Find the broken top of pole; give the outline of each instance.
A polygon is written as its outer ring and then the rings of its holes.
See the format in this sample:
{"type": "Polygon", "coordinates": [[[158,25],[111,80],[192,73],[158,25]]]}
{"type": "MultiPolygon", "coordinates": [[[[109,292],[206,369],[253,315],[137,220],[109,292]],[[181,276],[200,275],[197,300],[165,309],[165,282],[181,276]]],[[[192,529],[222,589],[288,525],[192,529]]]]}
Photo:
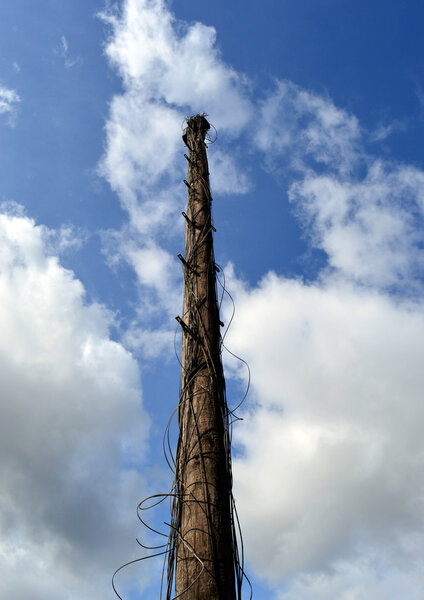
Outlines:
{"type": "Polygon", "coordinates": [[[195,134],[196,134],[204,140],[207,132],[210,130],[210,125],[206,118],[206,114],[197,114],[187,119],[187,126],[184,131],[182,138],[186,146],[189,147],[187,136],[187,133],[189,129],[195,134]]]}

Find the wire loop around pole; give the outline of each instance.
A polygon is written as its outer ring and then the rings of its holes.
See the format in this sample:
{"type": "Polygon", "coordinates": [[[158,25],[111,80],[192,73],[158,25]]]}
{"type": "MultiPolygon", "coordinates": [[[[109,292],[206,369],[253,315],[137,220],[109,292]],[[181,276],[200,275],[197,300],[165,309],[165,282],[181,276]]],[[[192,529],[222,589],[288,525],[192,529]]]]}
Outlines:
{"type": "MultiPolygon", "coordinates": [[[[201,576],[214,577],[214,567],[208,564],[198,555],[188,538],[194,533],[207,536],[212,547],[215,542],[211,515],[213,508],[209,494],[211,483],[207,480],[206,463],[209,457],[203,446],[204,441],[199,428],[199,420],[205,407],[211,404],[212,394],[216,396],[224,449],[225,476],[228,486],[232,565],[233,565],[237,600],[242,600],[242,583],[247,581],[252,599],[252,588],[244,570],[244,544],[238,516],[232,491],[232,469],[231,456],[232,424],[241,418],[235,414],[245,400],[250,386],[250,368],[246,362],[228,349],[224,342],[235,315],[235,302],[226,287],[225,272],[219,267],[223,280],[218,276],[213,251],[211,227],[211,217],[191,236],[192,244],[187,244],[183,267],[186,304],[175,330],[174,341],[175,354],[182,370],[178,403],[170,416],[163,435],[163,451],[165,459],[173,475],[173,482],[169,492],[150,496],[137,504],[137,517],[148,532],[167,540],[162,543],[148,545],[136,540],[140,547],[148,551],[157,550],[161,551],[128,562],[117,569],[112,578],[112,587],[119,599],[124,600],[115,587],[115,576],[124,568],[147,559],[163,556],[164,560],[160,590],[160,599],[173,600],[181,598],[200,580],[201,576]],[[212,290],[211,298],[215,298],[217,318],[225,298],[229,299],[232,304],[232,314],[222,335],[218,327],[216,352],[207,334],[207,327],[197,287],[197,273],[188,265],[196,265],[196,255],[211,243],[207,267],[210,274],[207,294],[212,290]],[[240,401],[232,408],[228,408],[222,362],[222,354],[224,350],[247,367],[247,387],[240,401]],[[192,561],[194,575],[175,596],[175,580],[177,557],[183,554],[187,562],[192,561]],[[166,534],[147,521],[145,513],[163,504],[165,500],[169,500],[170,520],[164,523],[168,529],[166,534]],[[203,490],[200,498],[189,488],[185,490],[183,482],[184,473],[193,456],[193,450],[200,466],[198,480],[191,483],[203,490]],[[195,507],[205,525],[204,530],[195,525],[186,533],[182,531],[181,518],[184,507],[195,507]],[[179,436],[175,456],[173,451],[170,437],[172,425],[177,414],[180,433],[183,413],[187,417],[185,437],[179,436]],[[181,327],[184,342],[196,360],[193,364],[180,359],[177,350],[177,334],[181,327]],[[196,335],[188,335],[183,323],[195,324],[196,335]],[[222,288],[218,302],[217,295],[217,284],[222,288]]],[[[211,198],[208,176],[199,172],[197,162],[189,162],[190,182],[195,181],[207,200],[209,211],[211,198]]],[[[203,114],[186,120],[188,126],[196,118],[198,127],[207,131],[210,127],[203,114]]],[[[190,221],[195,223],[197,216],[188,211],[190,221]]],[[[195,193],[191,185],[188,189],[189,196],[195,193]]]]}

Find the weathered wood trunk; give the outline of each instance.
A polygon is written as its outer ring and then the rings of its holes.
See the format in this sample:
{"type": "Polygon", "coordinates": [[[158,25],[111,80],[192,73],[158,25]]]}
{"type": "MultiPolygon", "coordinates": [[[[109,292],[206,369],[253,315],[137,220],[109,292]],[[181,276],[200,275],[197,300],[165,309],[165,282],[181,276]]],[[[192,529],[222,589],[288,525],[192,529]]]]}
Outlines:
{"type": "Polygon", "coordinates": [[[186,218],[186,245],[184,263],[184,297],[182,321],[182,378],[178,417],[179,423],[179,441],[176,459],[176,487],[177,501],[174,525],[175,535],[175,595],[185,600],[232,600],[236,598],[233,550],[234,546],[231,504],[231,490],[230,455],[225,387],[220,348],[220,323],[216,289],[216,269],[214,259],[211,214],[211,200],[205,140],[209,125],[205,117],[198,115],[189,119],[183,138],[189,150],[188,163],[188,202],[186,218]]]}

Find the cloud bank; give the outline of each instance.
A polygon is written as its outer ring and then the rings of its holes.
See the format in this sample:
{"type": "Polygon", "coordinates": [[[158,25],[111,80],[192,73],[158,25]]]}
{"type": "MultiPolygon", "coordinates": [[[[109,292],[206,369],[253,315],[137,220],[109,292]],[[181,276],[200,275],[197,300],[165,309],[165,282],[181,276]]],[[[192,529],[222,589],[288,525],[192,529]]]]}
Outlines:
{"type": "Polygon", "coordinates": [[[133,508],[145,483],[134,466],[141,464],[149,422],[141,407],[141,395],[138,365],[122,345],[112,340],[108,331],[114,319],[103,306],[86,302],[82,285],[69,270],[62,268],[58,257],[48,252],[53,233],[20,213],[3,211],[0,215],[0,319],[2,334],[0,342],[0,367],[2,394],[0,426],[1,464],[0,522],[2,562],[0,584],[0,595],[21,599],[103,598],[110,593],[110,575],[122,560],[133,554],[133,508]]]}
{"type": "MultiPolygon", "coordinates": [[[[394,568],[409,578],[417,599],[423,584],[417,557],[422,555],[423,545],[422,457],[423,445],[421,433],[424,411],[419,392],[423,385],[421,337],[424,331],[423,304],[403,306],[376,292],[332,282],[323,285],[307,284],[268,274],[256,289],[239,289],[236,295],[237,315],[228,339],[231,349],[248,361],[252,371],[252,395],[258,406],[247,411],[244,423],[237,428],[237,442],[242,445],[243,455],[235,464],[237,498],[243,519],[250,557],[258,571],[275,584],[300,583],[314,597],[316,583],[324,582],[329,598],[339,598],[337,589],[349,590],[354,572],[357,595],[340,597],[373,597],[372,589],[387,588],[394,568]]],[[[287,597],[297,597],[293,590],[287,597]]]]}

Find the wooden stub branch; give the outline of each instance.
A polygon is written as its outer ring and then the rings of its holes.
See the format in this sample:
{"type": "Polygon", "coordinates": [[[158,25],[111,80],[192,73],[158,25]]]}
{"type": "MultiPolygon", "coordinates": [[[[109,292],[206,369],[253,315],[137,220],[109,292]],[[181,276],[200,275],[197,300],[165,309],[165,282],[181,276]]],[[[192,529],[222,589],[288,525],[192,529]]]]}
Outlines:
{"type": "Polygon", "coordinates": [[[178,414],[179,428],[179,439],[176,458],[176,496],[172,526],[175,543],[175,596],[185,600],[236,600],[232,508],[230,454],[225,386],[220,351],[220,323],[216,289],[216,275],[213,248],[211,213],[211,199],[205,141],[205,136],[210,126],[205,116],[197,115],[188,120],[183,138],[188,148],[188,200],[187,211],[184,215],[186,222],[186,244],[184,262],[184,293],[182,322],[182,380],[178,414]]]}

